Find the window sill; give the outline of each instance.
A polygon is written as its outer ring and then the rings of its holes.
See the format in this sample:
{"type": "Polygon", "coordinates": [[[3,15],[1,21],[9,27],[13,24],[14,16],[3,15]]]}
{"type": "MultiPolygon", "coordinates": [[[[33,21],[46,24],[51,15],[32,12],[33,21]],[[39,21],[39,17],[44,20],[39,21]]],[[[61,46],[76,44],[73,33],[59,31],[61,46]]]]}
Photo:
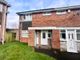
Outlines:
{"type": "Polygon", "coordinates": [[[23,38],[27,38],[29,37],[20,36],[23,38]]]}
{"type": "Polygon", "coordinates": [[[68,40],[64,39],[60,39],[60,42],[66,42],[68,40]]]}
{"type": "MultiPolygon", "coordinates": [[[[67,42],[67,40],[64,40],[60,39],[60,42],[67,42]]],[[[80,39],[79,41],[77,40],[76,42],[80,43],[80,39]]]]}
{"type": "Polygon", "coordinates": [[[21,20],[18,22],[22,22],[33,21],[29,19],[27,20],[21,20]]]}

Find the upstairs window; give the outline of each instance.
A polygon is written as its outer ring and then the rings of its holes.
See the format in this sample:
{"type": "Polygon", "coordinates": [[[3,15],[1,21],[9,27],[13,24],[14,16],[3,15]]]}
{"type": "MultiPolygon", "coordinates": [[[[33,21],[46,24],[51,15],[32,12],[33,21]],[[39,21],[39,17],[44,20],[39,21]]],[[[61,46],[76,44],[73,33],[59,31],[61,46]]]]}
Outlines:
{"type": "Polygon", "coordinates": [[[53,14],[50,12],[47,12],[43,13],[43,16],[47,16],[53,14]]]}
{"type": "Polygon", "coordinates": [[[57,11],[56,14],[58,15],[62,15],[68,13],[65,11],[57,11]]]}
{"type": "Polygon", "coordinates": [[[27,15],[24,17],[25,21],[32,21],[32,15],[27,15]]]}

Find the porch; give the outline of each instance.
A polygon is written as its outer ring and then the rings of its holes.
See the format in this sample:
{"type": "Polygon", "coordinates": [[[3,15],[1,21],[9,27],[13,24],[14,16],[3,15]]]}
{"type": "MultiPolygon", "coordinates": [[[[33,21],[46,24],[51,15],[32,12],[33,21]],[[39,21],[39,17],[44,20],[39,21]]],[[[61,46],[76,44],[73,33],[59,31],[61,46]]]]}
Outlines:
{"type": "Polygon", "coordinates": [[[57,49],[61,51],[65,51],[69,52],[76,53],[80,52],[80,45],[79,47],[80,43],[80,28],[78,27],[62,27],[64,28],[60,27],[37,27],[39,28],[34,27],[36,28],[31,28],[29,29],[34,31],[34,38],[35,36],[34,40],[34,44],[33,42],[34,46],[34,47],[39,48],[40,48],[44,49],[42,48],[47,49],[57,49]]]}
{"type": "Polygon", "coordinates": [[[51,49],[52,47],[52,30],[35,30],[35,48],[41,48],[44,49],[42,48],[47,49],[51,49]]]}

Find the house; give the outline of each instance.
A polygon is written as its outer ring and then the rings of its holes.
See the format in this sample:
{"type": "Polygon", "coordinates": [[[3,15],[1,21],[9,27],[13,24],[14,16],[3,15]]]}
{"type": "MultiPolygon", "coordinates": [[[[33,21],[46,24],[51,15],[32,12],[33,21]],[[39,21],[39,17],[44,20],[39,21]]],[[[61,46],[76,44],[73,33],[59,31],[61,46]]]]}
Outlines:
{"type": "MultiPolygon", "coordinates": [[[[75,6],[61,7],[57,8],[53,8],[45,9],[35,10],[29,11],[19,12],[17,13],[19,16],[20,23],[19,28],[20,28],[19,33],[20,33],[19,35],[21,36],[26,33],[28,34],[28,38],[27,36],[28,40],[27,41],[28,45],[33,47],[40,48],[45,48],[58,50],[63,51],[71,52],[76,53],[80,52],[80,5],[77,5],[75,6]],[[22,21],[28,21],[28,20],[32,21],[32,26],[30,27],[29,25],[28,28],[27,33],[25,30],[25,32],[21,30],[22,26],[23,28],[22,21]]],[[[26,27],[28,26],[26,25],[25,25],[26,27]]],[[[21,39],[24,40],[26,39],[21,39]]]]}
{"type": "Polygon", "coordinates": [[[11,6],[4,0],[0,0],[0,41],[3,45],[4,43],[5,39],[5,35],[6,25],[7,18],[8,8],[9,7],[11,6]]]}
{"type": "Polygon", "coordinates": [[[32,22],[31,19],[27,19],[27,15],[23,16],[25,15],[18,15],[20,16],[19,24],[19,28],[18,32],[19,30],[17,37],[19,38],[20,42],[28,43],[28,39],[29,35],[28,31],[28,27],[31,27],[32,26],[32,22]]]}
{"type": "MultiPolygon", "coordinates": [[[[19,32],[18,28],[6,28],[6,35],[11,34],[13,36],[9,36],[13,38],[12,40],[14,41],[14,40],[18,41],[19,39],[19,34],[18,30],[19,32]]],[[[9,39],[8,36],[7,38],[9,39]]]]}

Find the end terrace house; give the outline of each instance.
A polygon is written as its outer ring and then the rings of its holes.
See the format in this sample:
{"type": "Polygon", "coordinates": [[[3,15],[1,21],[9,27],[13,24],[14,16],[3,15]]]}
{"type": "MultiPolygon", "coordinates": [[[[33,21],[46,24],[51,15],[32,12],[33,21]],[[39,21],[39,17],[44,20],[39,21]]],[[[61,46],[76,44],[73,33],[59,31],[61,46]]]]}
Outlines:
{"type": "Polygon", "coordinates": [[[80,5],[76,5],[78,6],[72,6],[64,7],[54,8],[44,9],[36,10],[28,11],[20,12],[16,13],[19,15],[20,20],[19,24],[20,22],[19,29],[19,37],[21,38],[23,37],[22,41],[24,41],[26,39],[25,43],[26,42],[27,42],[29,46],[35,47],[38,48],[42,48],[55,49],[57,50],[71,52],[76,53],[80,52],[80,5]],[[29,20],[33,23],[31,24],[29,25],[31,26],[27,25],[28,24],[27,21],[29,20]],[[23,29],[23,27],[27,28],[28,29],[23,29]],[[26,32],[23,31],[25,30],[26,32]],[[27,38],[24,38],[25,37],[27,38]]]}
{"type": "Polygon", "coordinates": [[[7,18],[8,8],[9,7],[11,6],[4,0],[0,0],[0,42],[4,44],[5,38],[6,25],[7,18]]]}

